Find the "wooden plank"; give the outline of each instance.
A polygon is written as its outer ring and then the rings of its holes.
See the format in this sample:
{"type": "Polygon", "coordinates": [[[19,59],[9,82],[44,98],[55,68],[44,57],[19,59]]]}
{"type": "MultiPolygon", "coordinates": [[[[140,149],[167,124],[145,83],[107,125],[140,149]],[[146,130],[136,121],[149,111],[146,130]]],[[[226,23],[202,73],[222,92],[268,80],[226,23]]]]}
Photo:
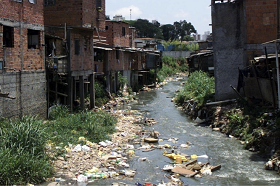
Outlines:
{"type": "Polygon", "coordinates": [[[197,158],[196,160],[191,161],[184,165],[187,166],[193,164],[197,162],[197,158]]]}
{"type": "Polygon", "coordinates": [[[221,168],[221,165],[216,165],[218,166],[212,166],[211,168],[211,172],[218,170],[221,168]]]}
{"type": "Polygon", "coordinates": [[[191,175],[195,173],[195,172],[188,170],[184,168],[178,167],[176,167],[172,169],[172,172],[177,173],[183,175],[191,175]]]}

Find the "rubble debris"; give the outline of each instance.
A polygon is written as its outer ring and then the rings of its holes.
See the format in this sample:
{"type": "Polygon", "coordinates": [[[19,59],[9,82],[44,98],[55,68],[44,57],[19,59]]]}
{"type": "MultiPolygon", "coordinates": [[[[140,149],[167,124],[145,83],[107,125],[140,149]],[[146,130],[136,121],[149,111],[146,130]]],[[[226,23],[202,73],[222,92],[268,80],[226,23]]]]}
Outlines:
{"type": "MultiPolygon", "coordinates": [[[[71,180],[82,184],[91,182],[97,179],[105,179],[110,178],[123,179],[124,177],[131,178],[137,174],[137,170],[132,170],[128,162],[128,158],[135,157],[135,150],[141,150],[147,152],[157,149],[164,149],[164,155],[174,160],[176,164],[164,166],[163,170],[179,174],[179,176],[172,175],[168,176],[171,182],[165,183],[163,182],[157,185],[167,186],[165,185],[178,185],[182,183],[180,180],[180,175],[191,177],[198,175],[202,175],[202,169],[204,173],[217,170],[221,167],[219,166],[207,166],[207,164],[198,163],[196,159],[192,160],[192,158],[196,158],[201,156],[190,156],[183,154],[174,153],[174,149],[179,148],[169,144],[155,144],[166,140],[174,144],[178,143],[178,138],[163,139],[159,139],[159,132],[154,130],[150,131],[143,129],[147,123],[154,124],[158,122],[153,119],[148,119],[136,110],[122,110],[118,110],[118,106],[122,105],[125,100],[110,101],[107,105],[99,109],[105,109],[118,118],[118,122],[115,127],[116,131],[115,133],[111,135],[111,141],[108,140],[97,143],[90,142],[82,136],[79,139],[80,144],[76,145],[69,144],[69,146],[65,147],[67,153],[64,158],[57,158],[54,162],[56,173],[55,177],[62,177],[67,180],[71,180]],[[141,144],[140,148],[135,148],[134,144],[141,144]],[[166,152],[167,149],[172,149],[171,153],[166,152]],[[187,167],[191,165],[193,167],[187,167]]],[[[186,144],[179,145],[179,147],[184,148],[190,147],[191,143],[187,141],[186,144]]],[[[138,160],[147,161],[148,157],[139,157],[138,160]]],[[[121,183],[113,183],[116,185],[126,185],[121,183]]],[[[50,150],[52,147],[50,144],[49,146],[50,150]]]]}
{"type": "Polygon", "coordinates": [[[154,138],[144,138],[144,141],[150,143],[154,143],[158,142],[158,139],[154,138]]]}

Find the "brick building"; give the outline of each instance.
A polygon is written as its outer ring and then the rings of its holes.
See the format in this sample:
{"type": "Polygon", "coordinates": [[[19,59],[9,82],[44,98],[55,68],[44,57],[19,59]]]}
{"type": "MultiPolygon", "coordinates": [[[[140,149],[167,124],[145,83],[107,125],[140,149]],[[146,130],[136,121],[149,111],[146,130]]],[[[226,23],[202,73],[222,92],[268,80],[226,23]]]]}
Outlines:
{"type": "Polygon", "coordinates": [[[230,86],[231,85],[237,88],[238,80],[238,68],[242,69],[247,66],[249,61],[255,57],[264,54],[264,48],[266,45],[268,54],[269,53],[275,53],[275,45],[273,44],[264,45],[263,43],[278,39],[279,37],[279,7],[280,0],[244,0],[226,1],[211,0],[212,14],[213,47],[214,53],[215,79],[216,92],[215,90],[216,100],[223,100],[237,97],[237,95],[230,86]]]}
{"type": "Polygon", "coordinates": [[[44,12],[46,32],[46,39],[47,51],[46,55],[50,57],[50,66],[48,76],[49,81],[48,85],[49,93],[49,103],[56,102],[60,102],[69,105],[72,110],[75,101],[80,96],[80,106],[83,110],[85,108],[84,101],[86,93],[90,95],[90,107],[94,107],[94,61],[93,36],[105,29],[105,0],[98,0],[94,1],[90,0],[71,0],[67,1],[61,0],[44,0],[44,12]],[[57,45],[61,46],[59,51],[57,45]]]}
{"type": "Polygon", "coordinates": [[[0,14],[0,116],[5,117],[19,117],[25,115],[38,115],[45,119],[47,112],[46,87],[46,80],[44,56],[45,56],[44,41],[44,29],[43,6],[43,0],[30,0],[26,1],[18,0],[2,0],[0,5],[1,9],[0,14]]]}
{"type": "Polygon", "coordinates": [[[118,88],[118,75],[119,73],[126,78],[129,86],[133,88],[138,88],[138,87],[147,83],[147,76],[150,69],[156,68],[157,64],[160,55],[158,52],[145,50],[141,48],[135,48],[136,29],[128,26],[130,25],[124,21],[108,20],[105,23],[105,31],[99,32],[99,37],[96,37],[96,42],[94,46],[96,58],[95,63],[96,68],[95,68],[97,75],[106,76],[106,81],[107,90],[111,92],[116,92],[118,88]]]}

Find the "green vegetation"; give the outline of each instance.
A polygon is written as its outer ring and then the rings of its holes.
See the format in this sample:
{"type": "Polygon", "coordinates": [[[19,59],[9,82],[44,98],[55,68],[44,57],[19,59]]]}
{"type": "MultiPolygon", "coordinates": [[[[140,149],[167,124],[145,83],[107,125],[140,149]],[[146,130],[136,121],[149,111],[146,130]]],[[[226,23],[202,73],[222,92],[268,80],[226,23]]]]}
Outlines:
{"type": "Polygon", "coordinates": [[[96,81],[94,85],[95,91],[95,105],[99,107],[103,105],[109,101],[109,99],[105,90],[105,88],[102,82],[100,81],[96,81]]]}
{"type": "Polygon", "coordinates": [[[170,41],[166,42],[163,43],[164,47],[166,48],[171,45],[175,46],[172,49],[172,51],[194,51],[199,49],[199,47],[198,43],[194,42],[182,43],[181,41],[175,40],[174,41],[170,41]]]}
{"type": "Polygon", "coordinates": [[[269,110],[253,105],[245,104],[237,104],[240,105],[244,105],[233,109],[228,110],[224,113],[227,123],[221,126],[223,132],[229,135],[234,136],[244,142],[244,148],[248,149],[253,147],[255,151],[259,151],[262,153],[270,153],[271,150],[268,144],[274,143],[274,137],[272,136],[278,135],[277,132],[279,133],[280,125],[278,117],[279,114],[275,113],[273,110],[269,110]]]}
{"type": "Polygon", "coordinates": [[[6,185],[25,184],[27,183],[38,184],[43,182],[45,177],[46,178],[52,174],[53,170],[48,157],[45,153],[45,144],[47,140],[47,134],[44,128],[41,120],[36,119],[36,117],[28,117],[26,116],[21,119],[17,119],[14,121],[1,119],[0,140],[0,157],[1,161],[0,166],[0,185],[6,185]]]}
{"type": "Polygon", "coordinates": [[[175,74],[180,72],[184,73],[188,72],[188,67],[186,59],[182,57],[177,59],[169,56],[163,56],[162,60],[163,62],[162,68],[157,72],[157,78],[159,82],[163,82],[165,78],[171,76],[175,75],[175,74]]]}
{"type": "Polygon", "coordinates": [[[197,33],[194,27],[191,23],[184,20],[177,21],[172,24],[167,24],[160,26],[160,23],[156,21],[152,23],[145,19],[140,19],[136,20],[127,20],[126,22],[131,26],[136,28],[138,37],[145,38],[152,38],[163,39],[166,41],[175,41],[173,40],[188,41],[194,39],[190,37],[192,32],[193,33],[197,33]]]}
{"type": "Polygon", "coordinates": [[[28,183],[35,184],[39,184],[45,181],[44,178],[47,178],[51,176],[53,172],[53,168],[50,160],[59,156],[63,156],[66,151],[66,147],[70,144],[75,145],[83,142],[79,141],[79,137],[83,137],[91,142],[98,142],[112,139],[109,135],[115,131],[115,126],[117,119],[109,114],[101,111],[97,112],[88,111],[88,110],[73,114],[69,114],[67,106],[56,105],[51,108],[50,115],[50,121],[43,122],[35,117],[26,116],[21,119],[12,120],[4,119],[0,119],[1,126],[0,133],[0,156],[1,160],[0,165],[0,184],[3,185],[25,185],[28,183]]]}
{"type": "Polygon", "coordinates": [[[175,102],[180,105],[183,105],[185,101],[191,100],[192,99],[196,101],[197,101],[197,107],[199,107],[206,103],[208,100],[212,100],[214,98],[215,86],[214,82],[214,78],[209,76],[207,73],[200,71],[196,71],[192,73],[191,73],[186,82],[183,89],[177,94],[175,98],[175,102]]]}
{"type": "MultiPolygon", "coordinates": [[[[102,111],[94,112],[86,110],[73,114],[69,114],[66,116],[60,117],[59,113],[53,120],[46,123],[45,126],[47,131],[51,136],[50,140],[56,145],[65,146],[69,144],[67,143],[74,144],[78,144],[77,139],[82,136],[88,140],[92,142],[99,142],[105,140],[111,140],[109,135],[115,131],[115,126],[117,119],[109,114],[102,111]]],[[[54,107],[63,107],[60,109],[67,109],[63,106],[58,105],[54,107]]]]}

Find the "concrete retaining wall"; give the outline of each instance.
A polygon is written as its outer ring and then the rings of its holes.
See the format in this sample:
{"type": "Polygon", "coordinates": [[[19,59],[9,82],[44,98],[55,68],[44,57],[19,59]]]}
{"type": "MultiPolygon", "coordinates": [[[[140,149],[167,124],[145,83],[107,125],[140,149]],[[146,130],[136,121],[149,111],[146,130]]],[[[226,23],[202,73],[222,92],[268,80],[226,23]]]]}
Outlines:
{"type": "Polygon", "coordinates": [[[184,57],[189,57],[191,52],[189,51],[163,51],[162,54],[162,56],[170,56],[175,58],[184,57]]]}

